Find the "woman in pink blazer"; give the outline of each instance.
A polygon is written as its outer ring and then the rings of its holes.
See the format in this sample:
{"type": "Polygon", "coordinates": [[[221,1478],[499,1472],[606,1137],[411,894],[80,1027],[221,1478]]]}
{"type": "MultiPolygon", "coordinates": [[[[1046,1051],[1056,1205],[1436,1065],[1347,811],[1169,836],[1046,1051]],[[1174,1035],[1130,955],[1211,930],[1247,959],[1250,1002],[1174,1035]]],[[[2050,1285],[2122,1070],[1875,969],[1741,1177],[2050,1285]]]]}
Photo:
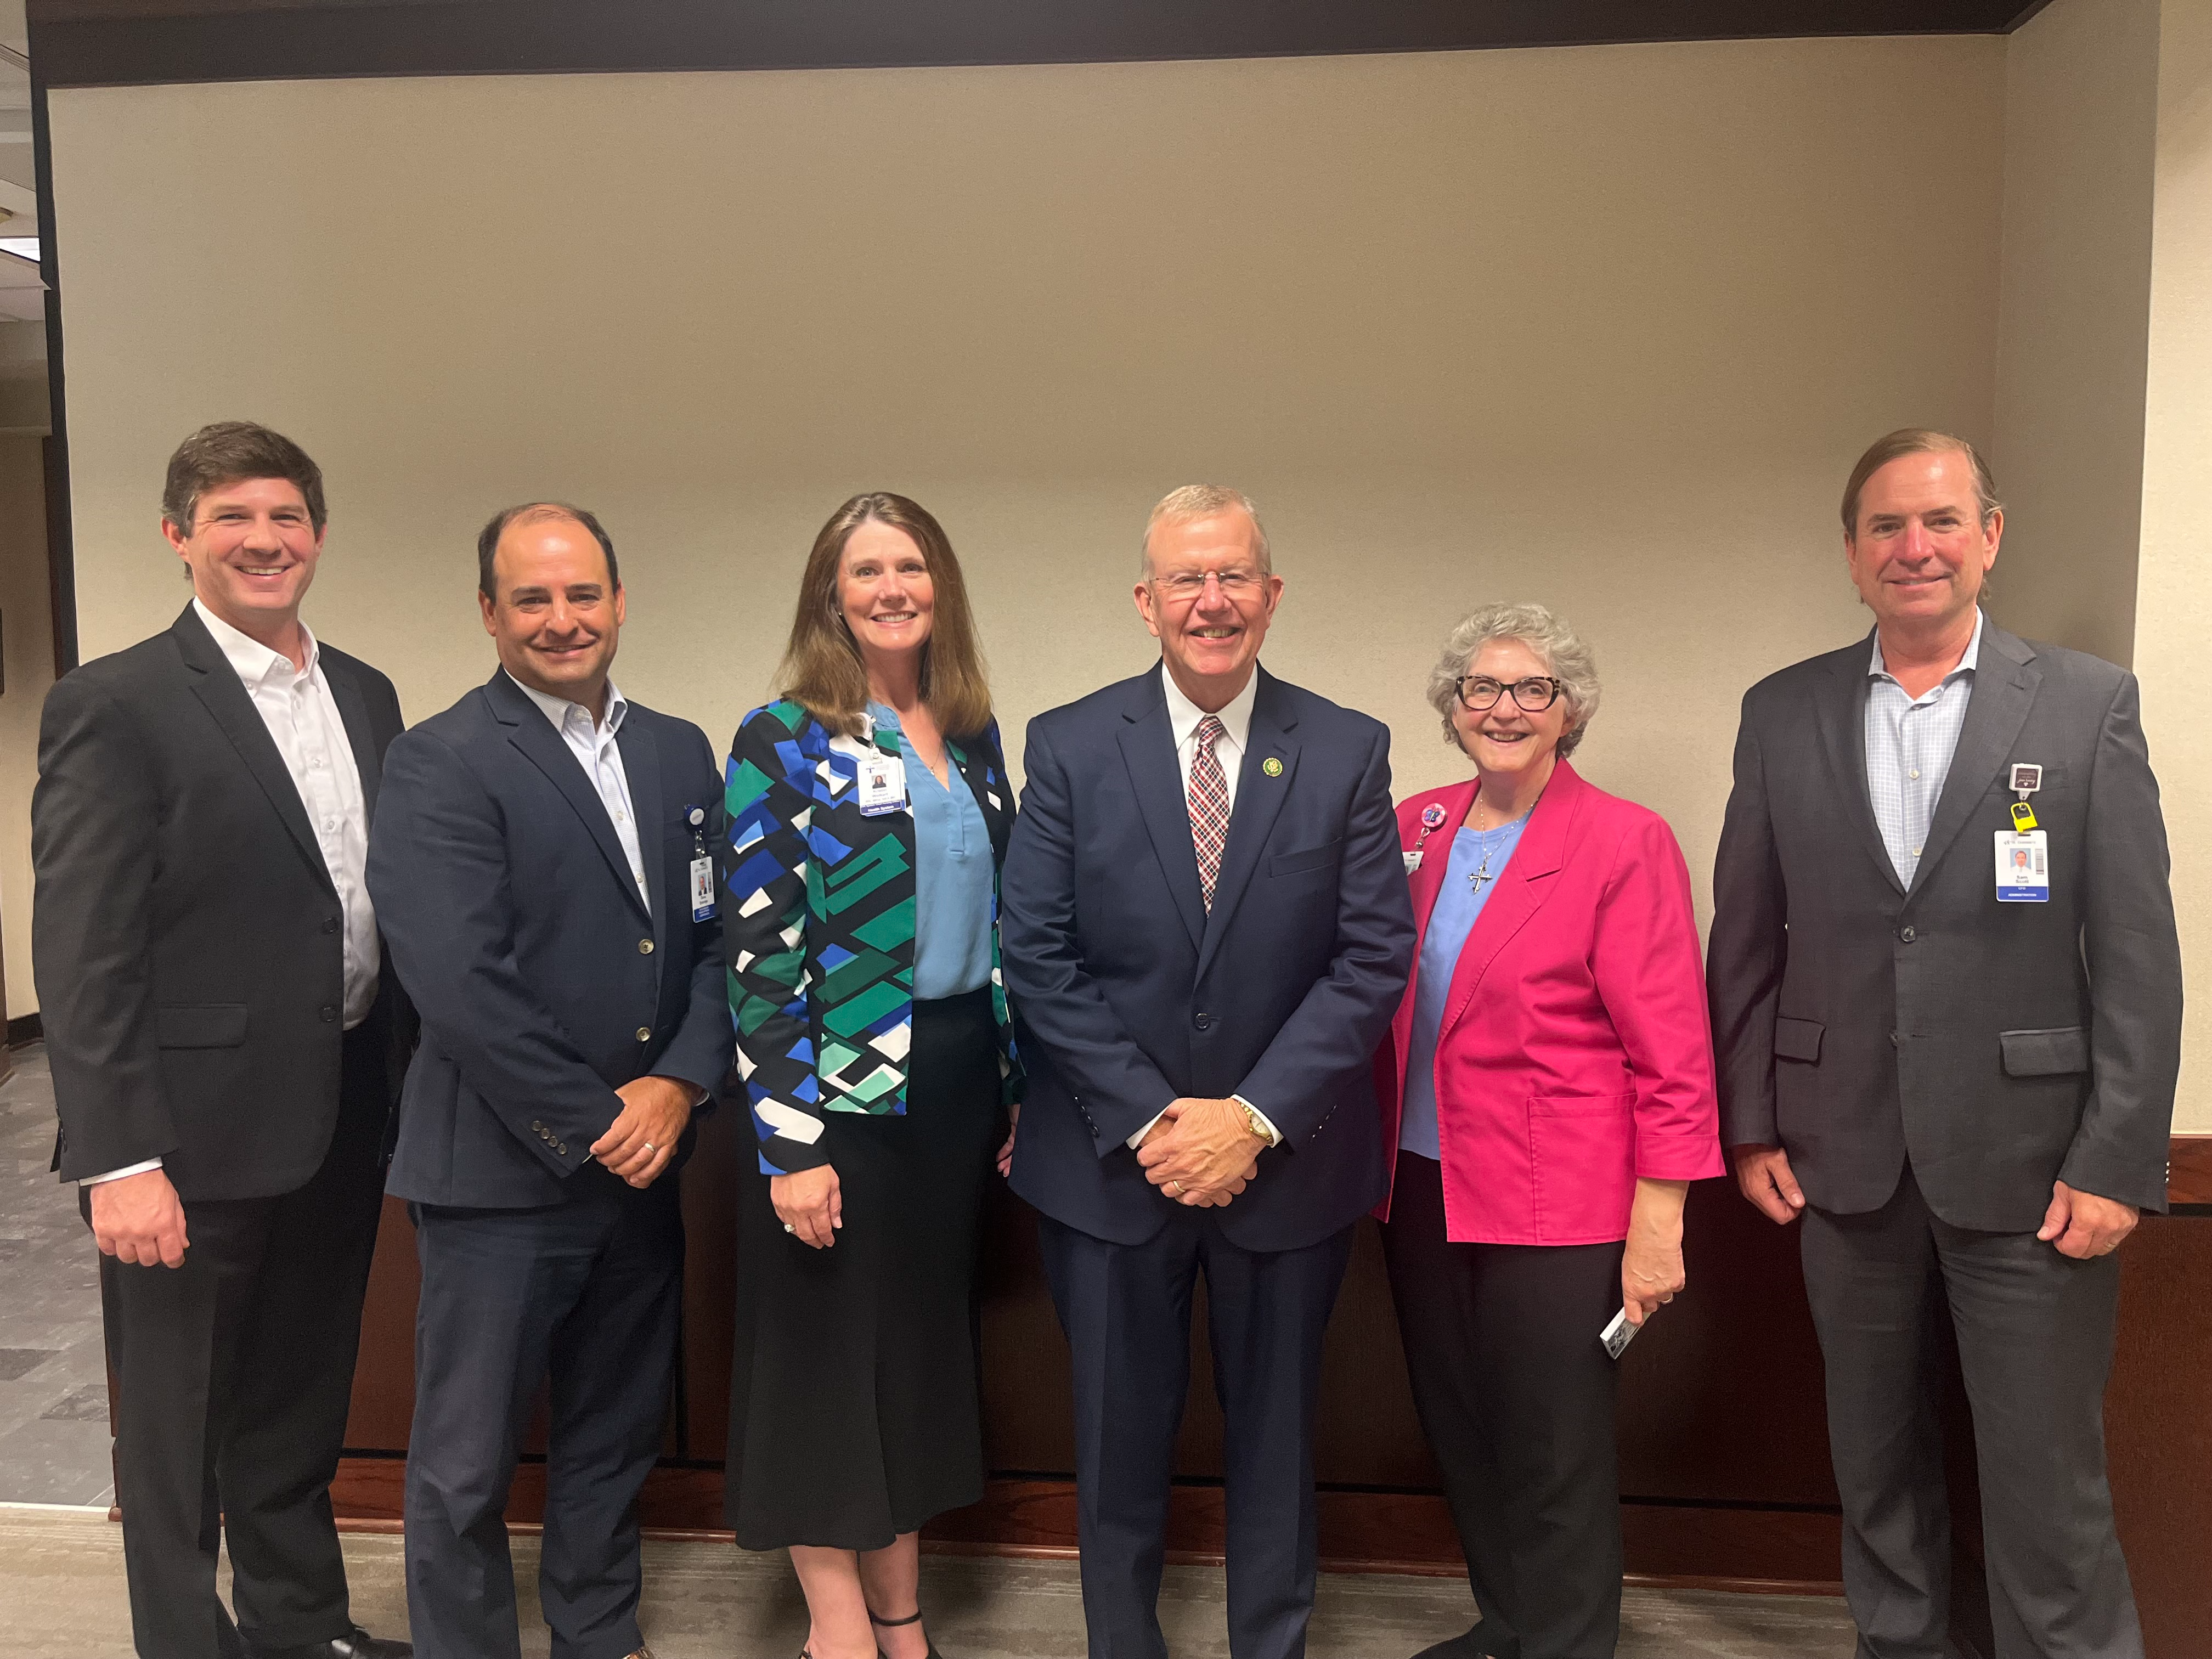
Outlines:
{"type": "Polygon", "coordinates": [[[1596,789],[1566,763],[1599,702],[1593,657],[1565,623],[1540,605],[1479,610],[1454,629],[1429,688],[1449,740],[1474,763],[1476,777],[1407,799],[1398,816],[1421,942],[1413,974],[1377,1070],[1390,1145],[1398,1149],[1392,1189],[1377,1212],[1417,1407],[1442,1468],[1481,1619],[1475,1627],[1417,1659],[1610,1659],[1617,1644],[1622,1568],[1615,1435],[1616,1366],[1598,1336],[1622,1306],[1635,1324],[1682,1288],[1681,1222],[1687,1182],[1723,1174],[1700,954],[1686,866],[1670,829],[1655,812],[1596,789]]]}

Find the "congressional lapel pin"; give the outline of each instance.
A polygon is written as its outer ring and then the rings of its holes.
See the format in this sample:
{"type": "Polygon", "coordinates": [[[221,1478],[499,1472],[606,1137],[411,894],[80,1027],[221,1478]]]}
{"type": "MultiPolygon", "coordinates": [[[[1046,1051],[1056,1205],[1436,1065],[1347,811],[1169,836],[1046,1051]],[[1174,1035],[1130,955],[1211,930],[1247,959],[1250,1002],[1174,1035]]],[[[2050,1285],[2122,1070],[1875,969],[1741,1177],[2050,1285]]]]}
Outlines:
{"type": "Polygon", "coordinates": [[[1283,764],[1279,758],[1271,756],[1263,760],[1261,769],[1264,775],[1270,778],[1280,777],[1284,770],[1283,764]]]}

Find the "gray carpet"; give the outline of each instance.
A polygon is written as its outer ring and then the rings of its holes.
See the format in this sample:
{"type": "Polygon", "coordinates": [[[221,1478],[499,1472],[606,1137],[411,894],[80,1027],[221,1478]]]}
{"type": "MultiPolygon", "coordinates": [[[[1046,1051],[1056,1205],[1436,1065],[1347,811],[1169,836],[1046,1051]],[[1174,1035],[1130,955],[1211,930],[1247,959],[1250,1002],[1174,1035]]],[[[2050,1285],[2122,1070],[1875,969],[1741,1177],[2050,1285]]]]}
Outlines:
{"type": "MultiPolygon", "coordinates": [[[[97,1512],[0,1507],[0,1659],[129,1659],[131,1649],[119,1530],[97,1512]]],[[[658,1659],[793,1659],[805,1632],[803,1601],[783,1557],[749,1555],[724,1544],[647,1543],[643,1624],[658,1659]]],[[[934,1644],[955,1659],[1080,1659],[1085,1648],[1075,1564],[931,1555],[924,1558],[924,1601],[934,1644]]],[[[1620,1659],[1849,1659],[1852,1632],[1839,1601],[1630,1589],[1620,1659]]],[[[1463,1583],[1402,1576],[1325,1576],[1310,1641],[1313,1659],[1399,1659],[1467,1627],[1472,1613],[1463,1583]]],[[[1170,1568],[1160,1612],[1177,1659],[1225,1659],[1222,1577],[1218,1569],[1170,1568]]],[[[400,1539],[388,1534],[353,1534],[346,1540],[356,1618],[379,1634],[404,1632],[404,1601],[400,1539]]],[[[523,1653],[541,1659],[549,1647],[534,1596],[537,1540],[518,1537],[514,1550],[523,1603],[523,1653]]]]}

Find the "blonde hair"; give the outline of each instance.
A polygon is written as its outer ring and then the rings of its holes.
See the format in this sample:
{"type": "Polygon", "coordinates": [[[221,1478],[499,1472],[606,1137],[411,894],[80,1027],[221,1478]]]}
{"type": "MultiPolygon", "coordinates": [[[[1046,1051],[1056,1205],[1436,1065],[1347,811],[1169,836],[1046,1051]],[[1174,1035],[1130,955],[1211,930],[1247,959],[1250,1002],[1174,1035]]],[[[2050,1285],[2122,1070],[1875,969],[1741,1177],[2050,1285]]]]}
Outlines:
{"type": "Polygon", "coordinates": [[[921,649],[920,693],[942,732],[953,738],[971,738],[985,731],[993,718],[988,678],[960,568],[945,533],[933,515],[910,499],[888,491],[855,495],[834,513],[817,536],[806,562],[789,639],[776,675],[781,696],[799,703],[828,729],[858,737],[869,694],[866,670],[838,600],[842,554],[853,532],[864,522],[879,522],[908,534],[919,547],[933,582],[932,632],[921,649]]]}
{"type": "Polygon", "coordinates": [[[1255,502],[1242,491],[1229,486],[1212,484],[1189,484],[1173,490],[1156,505],[1148,517],[1140,546],[1140,579],[1150,580],[1149,541],[1154,528],[1163,521],[1179,522],[1211,516],[1232,510],[1243,512],[1252,525],[1256,554],[1262,574],[1273,574],[1269,544],[1255,502]]]}

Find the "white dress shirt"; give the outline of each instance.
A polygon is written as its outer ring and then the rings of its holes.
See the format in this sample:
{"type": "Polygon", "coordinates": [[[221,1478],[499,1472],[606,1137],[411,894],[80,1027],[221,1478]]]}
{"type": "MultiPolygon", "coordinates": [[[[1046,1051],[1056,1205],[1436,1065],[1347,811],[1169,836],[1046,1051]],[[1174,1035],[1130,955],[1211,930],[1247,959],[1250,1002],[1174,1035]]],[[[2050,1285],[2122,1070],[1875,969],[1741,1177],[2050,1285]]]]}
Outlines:
{"type": "Polygon", "coordinates": [[[1939,683],[1914,699],[1887,672],[1878,634],[1872,647],[1863,734],[1870,805],[1899,884],[1910,890],[1962,730],[1972,692],[1985,617],[1978,611],[1974,632],[1959,663],[1939,683]]]}
{"type": "MultiPolygon", "coordinates": [[[[1214,752],[1224,775],[1229,805],[1233,817],[1242,762],[1247,746],[1258,677],[1255,666],[1240,692],[1216,714],[1225,734],[1215,743],[1214,752]]],[[[1181,690],[1164,659],[1160,671],[1186,804],[1188,800],[1190,773],[1197,750],[1196,731],[1206,714],[1181,690]]],[[[1279,1145],[1281,1135],[1259,1108],[1241,1096],[1231,1096],[1237,1103],[1249,1108],[1267,1131],[1270,1146],[1279,1145]]],[[[1134,1151],[1159,1121],[1158,1115],[1129,1138],[1125,1144],[1134,1151]]]]}
{"type": "Polygon", "coordinates": [[[650,911],[650,895],[633,801],[617,738],[627,713],[627,702],[611,680],[607,683],[605,718],[595,722],[590,711],[579,703],[546,694],[515,681],[519,688],[545,714],[580,764],[610,817],[639,890],[650,911]]]}
{"type": "MultiPolygon", "coordinates": [[[[196,598],[191,605],[253,702],[294,783],[342,908],[344,921],[342,945],[344,1029],[351,1030],[367,1018],[376,999],[381,951],[364,874],[368,828],[366,805],[357,763],[320,662],[319,646],[304,622],[299,624],[306,645],[304,670],[295,670],[289,659],[224,622],[196,598]]],[[[85,1179],[87,1186],[161,1167],[160,1158],[85,1179]]]]}

